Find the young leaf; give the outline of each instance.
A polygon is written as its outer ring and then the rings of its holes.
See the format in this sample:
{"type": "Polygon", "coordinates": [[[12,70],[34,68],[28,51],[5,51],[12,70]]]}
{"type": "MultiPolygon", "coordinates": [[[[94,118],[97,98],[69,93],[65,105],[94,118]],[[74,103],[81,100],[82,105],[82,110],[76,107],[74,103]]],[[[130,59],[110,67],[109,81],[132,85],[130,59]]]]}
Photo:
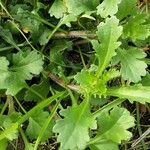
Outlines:
{"type": "Polygon", "coordinates": [[[132,82],[136,82],[135,83],[140,81],[141,80],[141,76],[145,76],[146,75],[146,71],[147,65],[145,62],[146,61],[141,60],[141,59],[146,57],[146,53],[141,50],[137,48],[131,48],[127,50],[121,49],[120,48],[117,52],[117,56],[116,56],[119,61],[121,61],[121,72],[123,79],[128,80],[132,82]]]}
{"type": "Polygon", "coordinates": [[[115,70],[113,70],[105,71],[104,73],[99,79],[95,80],[96,79],[95,72],[93,71],[88,71],[92,69],[91,68],[88,70],[84,70],[86,69],[81,70],[81,72],[77,73],[74,77],[74,78],[80,86],[80,92],[85,94],[86,93],[95,95],[99,95],[101,97],[103,95],[105,95],[107,88],[107,82],[112,79],[116,77],[120,76],[120,72],[115,70]]]}
{"type": "Polygon", "coordinates": [[[0,115],[0,124],[1,128],[5,129],[9,129],[10,127],[14,126],[15,129],[11,132],[9,132],[9,133],[5,135],[5,139],[6,138],[10,140],[16,139],[18,136],[18,131],[15,127],[14,123],[18,121],[20,119],[21,115],[20,113],[15,112],[9,115],[0,115]]]}
{"type": "Polygon", "coordinates": [[[129,37],[133,40],[135,41],[138,40],[143,40],[147,38],[150,34],[150,29],[149,24],[146,23],[148,16],[147,14],[138,14],[136,15],[131,17],[128,21],[124,26],[124,28],[123,32],[125,37],[129,37]]]}
{"type": "Polygon", "coordinates": [[[61,143],[61,147],[65,150],[72,149],[84,149],[86,145],[86,143],[90,140],[89,133],[89,128],[92,128],[96,124],[95,120],[91,115],[88,109],[85,110],[85,103],[82,103],[81,105],[73,107],[68,108],[65,110],[61,111],[61,115],[65,118],[57,121],[55,126],[54,126],[53,130],[55,133],[59,133],[57,140],[57,141],[61,143]]]}
{"type": "Polygon", "coordinates": [[[6,94],[9,95],[16,95],[21,89],[25,87],[25,80],[30,80],[33,76],[34,75],[38,75],[42,70],[43,61],[42,60],[42,56],[35,51],[29,52],[18,52],[17,54],[13,54],[12,63],[11,67],[8,67],[10,63],[8,61],[5,57],[0,57],[0,75],[1,73],[0,80],[0,89],[7,89],[6,94]]]}
{"type": "Polygon", "coordinates": [[[66,6],[65,6],[63,1],[61,0],[55,0],[52,6],[50,7],[49,12],[50,16],[54,16],[58,19],[63,17],[63,16],[66,11],[66,6]]]}
{"type": "MultiPolygon", "coordinates": [[[[28,135],[31,140],[33,140],[37,139],[38,136],[45,122],[45,121],[49,115],[49,113],[45,111],[39,111],[33,115],[29,118],[29,124],[26,130],[26,134],[28,135]]],[[[52,133],[52,130],[53,124],[50,124],[46,130],[42,138],[42,141],[44,141],[51,137],[52,133]]]]}
{"type": "Polygon", "coordinates": [[[100,4],[99,5],[97,8],[97,14],[100,14],[102,18],[105,18],[109,16],[112,16],[116,14],[118,10],[118,4],[122,1],[120,0],[110,0],[112,1],[108,0],[105,0],[100,4]]]}
{"type": "Polygon", "coordinates": [[[122,27],[117,25],[119,24],[119,20],[114,16],[110,18],[107,18],[105,23],[103,22],[99,24],[97,33],[96,33],[100,42],[100,44],[97,40],[93,40],[92,43],[93,47],[96,52],[96,56],[98,57],[99,63],[98,71],[97,71],[100,76],[109,63],[111,59],[115,54],[115,49],[117,49],[121,43],[116,41],[118,40],[118,39],[122,33],[122,27]]]}
{"type": "Polygon", "coordinates": [[[129,111],[126,111],[128,110],[124,108],[114,107],[109,113],[108,110],[104,110],[101,114],[97,119],[98,123],[98,133],[91,141],[91,143],[98,143],[104,140],[106,140],[114,142],[120,144],[122,140],[129,140],[131,138],[132,134],[132,133],[128,131],[128,129],[134,126],[134,117],[131,116],[129,111]]]}
{"type": "Polygon", "coordinates": [[[110,96],[116,96],[120,98],[124,98],[128,99],[132,101],[137,101],[141,103],[145,103],[146,102],[150,103],[150,86],[135,85],[133,86],[125,86],[113,88],[108,89],[107,91],[107,95],[110,96]]]}

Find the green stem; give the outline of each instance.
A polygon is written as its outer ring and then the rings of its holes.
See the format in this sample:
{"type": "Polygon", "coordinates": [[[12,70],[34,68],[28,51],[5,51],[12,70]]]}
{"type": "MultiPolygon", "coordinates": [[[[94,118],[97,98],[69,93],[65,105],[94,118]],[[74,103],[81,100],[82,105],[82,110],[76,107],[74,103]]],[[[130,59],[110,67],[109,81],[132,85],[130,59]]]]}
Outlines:
{"type": "MultiPolygon", "coordinates": [[[[142,134],[142,130],[140,126],[140,114],[139,109],[139,105],[136,101],[136,108],[137,122],[137,126],[140,137],[142,134]]],[[[146,147],[144,139],[143,140],[142,138],[141,143],[143,147],[143,150],[147,150],[147,147],[146,147]]]]}
{"type": "Polygon", "coordinates": [[[72,92],[69,88],[66,87],[67,90],[70,96],[72,101],[72,105],[75,106],[77,106],[77,102],[72,92]]]}
{"type": "MultiPolygon", "coordinates": [[[[5,51],[15,48],[15,46],[10,46],[6,47],[0,48],[0,51],[5,51]]],[[[22,47],[28,45],[27,43],[25,44],[21,43],[23,44],[18,44],[17,47],[22,47]]]]}
{"type": "MultiPolygon", "coordinates": [[[[49,26],[50,27],[54,28],[57,27],[46,20],[42,18],[41,17],[36,15],[32,15],[32,17],[33,17],[39,21],[49,26]]],[[[58,31],[60,31],[67,34],[68,33],[64,30],[59,28],[58,31]]]]}
{"type": "Polygon", "coordinates": [[[6,109],[8,105],[8,99],[6,99],[6,101],[2,109],[0,114],[2,115],[6,109]]]}
{"type": "Polygon", "coordinates": [[[14,98],[21,109],[25,114],[26,112],[26,111],[21,104],[16,96],[14,96],[14,98]]]}
{"type": "Polygon", "coordinates": [[[44,100],[37,105],[29,111],[19,119],[16,123],[12,124],[13,125],[9,128],[8,128],[1,133],[0,136],[0,140],[4,139],[4,138],[14,131],[24,122],[31,116],[36,112],[42,109],[47,106],[55,100],[59,98],[59,96],[61,100],[62,99],[67,96],[69,95],[65,93],[67,92],[60,92],[56,94],[45,100],[44,100]]]}
{"type": "Polygon", "coordinates": [[[13,17],[11,15],[7,10],[3,4],[1,0],[0,1],[0,5],[2,8],[11,19],[13,20],[13,17]]]}
{"type": "Polygon", "coordinates": [[[43,136],[47,128],[55,114],[59,105],[60,101],[57,101],[57,102],[51,113],[45,122],[45,123],[42,128],[35,143],[34,150],[37,150],[38,148],[39,143],[40,143],[43,136]]]}
{"type": "Polygon", "coordinates": [[[95,118],[99,116],[100,114],[101,116],[102,111],[105,110],[109,110],[118,105],[122,103],[125,99],[116,98],[118,99],[114,100],[101,108],[93,113],[93,115],[95,118]]]}
{"type": "Polygon", "coordinates": [[[21,135],[25,145],[26,148],[27,146],[29,143],[29,142],[26,137],[24,132],[21,127],[19,127],[19,131],[21,135]]]}
{"type": "Polygon", "coordinates": [[[26,84],[26,89],[27,89],[36,95],[40,98],[42,99],[40,100],[46,99],[44,97],[33,89],[31,88],[27,85],[26,84]]]}

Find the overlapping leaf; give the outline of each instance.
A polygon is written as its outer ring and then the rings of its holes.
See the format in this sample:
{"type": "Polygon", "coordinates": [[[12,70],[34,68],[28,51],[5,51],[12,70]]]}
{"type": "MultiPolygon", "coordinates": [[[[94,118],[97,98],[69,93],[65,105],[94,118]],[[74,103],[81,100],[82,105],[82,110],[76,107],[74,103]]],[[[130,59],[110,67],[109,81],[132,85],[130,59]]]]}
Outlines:
{"type": "Polygon", "coordinates": [[[89,128],[91,128],[95,126],[95,120],[91,115],[88,109],[84,107],[85,102],[80,105],[81,106],[71,107],[65,110],[61,111],[61,115],[65,118],[57,121],[55,126],[54,127],[53,131],[56,133],[60,133],[59,134],[57,138],[58,142],[62,143],[61,144],[61,147],[65,150],[78,148],[76,149],[83,149],[86,147],[86,143],[90,140],[89,133],[89,128]]]}
{"type": "Polygon", "coordinates": [[[133,86],[125,86],[113,88],[107,90],[107,95],[112,96],[116,96],[120,98],[124,98],[128,99],[132,101],[137,101],[141,103],[145,103],[146,102],[150,103],[150,86],[135,85],[133,86]]]}
{"type": "MultiPolygon", "coordinates": [[[[26,130],[26,134],[28,135],[31,140],[33,140],[37,139],[38,136],[41,131],[42,128],[44,124],[46,119],[48,118],[49,114],[49,113],[45,111],[41,111],[40,109],[40,111],[36,113],[32,116],[29,119],[29,124],[26,130]]],[[[51,137],[52,133],[52,131],[53,123],[51,123],[48,127],[44,133],[42,137],[42,141],[44,141],[51,137]]]]}
{"type": "Polygon", "coordinates": [[[108,81],[116,77],[120,76],[120,75],[119,71],[113,70],[105,71],[103,75],[98,79],[96,81],[96,76],[94,71],[91,71],[83,69],[83,70],[80,71],[82,72],[77,73],[74,78],[80,86],[80,92],[85,94],[86,93],[95,95],[99,95],[101,97],[103,95],[105,95],[107,88],[107,81],[108,81]]]}
{"type": "Polygon", "coordinates": [[[97,34],[98,38],[101,43],[100,44],[97,40],[93,40],[92,43],[93,47],[96,52],[96,55],[99,61],[99,65],[98,70],[99,75],[103,74],[102,73],[109,63],[111,59],[115,54],[115,49],[117,49],[120,45],[121,43],[117,41],[120,36],[121,36],[122,32],[122,27],[117,24],[119,24],[119,20],[114,16],[110,17],[112,18],[107,18],[105,23],[103,22],[99,24],[97,34]]]}
{"type": "Polygon", "coordinates": [[[120,0],[110,0],[112,1],[108,0],[104,0],[97,8],[97,14],[100,14],[101,16],[101,17],[105,18],[109,16],[112,16],[116,14],[118,10],[118,4],[122,1],[120,0]]]}
{"type": "MultiPolygon", "coordinates": [[[[134,117],[131,116],[129,111],[126,110],[128,109],[118,107],[114,107],[114,109],[109,112],[107,111],[109,110],[104,110],[98,118],[98,125],[99,127],[97,136],[93,139],[90,141],[93,143],[98,143],[102,142],[102,146],[109,148],[109,149],[112,147],[107,147],[109,146],[105,143],[106,144],[105,146],[103,145],[103,141],[107,140],[113,142],[110,145],[115,145],[115,143],[121,143],[122,140],[129,140],[131,138],[132,134],[132,133],[128,131],[128,129],[134,126],[134,117]],[[114,141],[114,144],[113,143],[114,141]]],[[[115,147],[117,150],[116,146],[115,147]]]]}
{"type": "Polygon", "coordinates": [[[42,60],[42,56],[35,51],[30,51],[32,52],[27,51],[29,52],[19,52],[13,55],[12,65],[6,58],[7,57],[0,57],[0,75],[1,73],[0,80],[0,89],[7,89],[6,94],[15,95],[24,87],[25,87],[25,80],[30,80],[33,76],[34,75],[38,75],[42,70],[43,61],[42,60]],[[10,67],[8,66],[11,65],[10,67]]]}
{"type": "Polygon", "coordinates": [[[126,37],[128,37],[135,41],[136,40],[143,40],[147,38],[149,35],[150,37],[150,26],[148,22],[147,24],[147,20],[148,16],[147,14],[138,14],[130,18],[126,24],[124,26],[124,30],[123,30],[125,38],[126,37]]]}
{"type": "Polygon", "coordinates": [[[118,11],[116,15],[119,20],[121,20],[126,17],[135,15],[137,12],[138,11],[137,0],[121,0],[121,4],[120,2],[118,6],[118,11]]]}
{"type": "Polygon", "coordinates": [[[62,18],[65,13],[73,14],[73,15],[77,16],[81,14],[82,13],[88,12],[90,11],[94,11],[99,2],[98,0],[91,0],[93,1],[87,0],[82,1],[80,0],[64,0],[66,1],[59,0],[55,0],[53,4],[50,8],[49,12],[51,16],[55,16],[57,18],[62,18]]]}
{"type": "Polygon", "coordinates": [[[119,49],[118,52],[117,56],[116,56],[119,61],[121,61],[121,72],[123,79],[128,80],[132,82],[136,82],[135,83],[141,80],[141,76],[145,76],[146,75],[146,71],[147,65],[144,60],[140,60],[145,57],[146,57],[146,52],[145,54],[142,50],[135,48],[131,48],[127,50],[121,49],[119,49]]]}
{"type": "Polygon", "coordinates": [[[54,16],[59,19],[60,17],[61,19],[66,11],[66,6],[65,6],[63,1],[61,0],[55,0],[53,4],[50,8],[49,10],[50,16],[54,16]]]}

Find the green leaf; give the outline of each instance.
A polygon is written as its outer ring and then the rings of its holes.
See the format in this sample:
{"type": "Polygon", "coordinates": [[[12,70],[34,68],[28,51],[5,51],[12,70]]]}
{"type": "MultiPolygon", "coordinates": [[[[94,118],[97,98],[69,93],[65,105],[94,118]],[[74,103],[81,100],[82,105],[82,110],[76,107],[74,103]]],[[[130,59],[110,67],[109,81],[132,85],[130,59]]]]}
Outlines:
{"type": "Polygon", "coordinates": [[[10,63],[9,62],[5,57],[0,57],[0,75],[1,73],[0,82],[0,89],[7,89],[6,94],[9,95],[16,95],[21,89],[25,87],[25,80],[31,80],[34,75],[38,75],[42,70],[43,69],[42,66],[43,65],[42,56],[35,51],[30,51],[32,52],[26,51],[28,52],[21,52],[21,51],[13,55],[12,62],[12,63],[10,67],[9,66],[10,63]]]}
{"type": "Polygon", "coordinates": [[[130,82],[134,82],[136,83],[140,81],[141,80],[141,76],[145,76],[146,75],[146,71],[147,65],[145,62],[146,61],[140,60],[146,57],[146,53],[142,50],[137,48],[131,48],[127,50],[121,49],[120,49],[116,52],[118,52],[116,58],[117,56],[117,58],[121,63],[121,73],[124,80],[129,80],[130,82]]]}
{"type": "Polygon", "coordinates": [[[0,27],[0,36],[8,43],[12,45],[17,49],[20,50],[15,42],[11,33],[10,30],[6,29],[4,29],[1,25],[0,27]]]}
{"type": "Polygon", "coordinates": [[[58,40],[58,41],[54,43],[50,51],[50,61],[60,65],[65,65],[62,54],[65,49],[70,48],[71,48],[72,44],[72,43],[65,40],[58,40]]]}
{"type": "Polygon", "coordinates": [[[96,96],[97,95],[99,95],[100,98],[102,95],[105,95],[107,88],[107,82],[112,79],[117,77],[120,76],[120,72],[113,69],[108,71],[105,71],[101,77],[96,80],[95,80],[96,78],[95,71],[92,70],[92,66],[89,70],[82,69],[80,73],[79,71],[74,77],[74,78],[80,86],[80,92],[86,94],[84,93],[92,94],[96,96]]]}
{"type": "Polygon", "coordinates": [[[83,149],[86,147],[86,143],[90,140],[89,133],[89,128],[93,128],[96,124],[96,122],[95,120],[91,115],[88,109],[85,110],[85,103],[82,103],[81,105],[73,107],[71,107],[61,111],[61,115],[65,118],[57,121],[55,126],[54,126],[53,130],[55,133],[59,133],[57,140],[57,141],[61,143],[61,147],[65,150],[72,149],[83,149]]]}
{"type": "Polygon", "coordinates": [[[110,18],[107,18],[105,24],[104,22],[100,23],[98,27],[97,26],[98,30],[96,33],[100,42],[100,44],[97,40],[93,40],[92,43],[93,47],[96,52],[96,55],[99,61],[98,74],[99,75],[103,74],[102,73],[109,63],[111,59],[115,54],[115,49],[117,49],[120,45],[121,43],[116,41],[118,40],[118,39],[122,33],[122,27],[117,25],[119,24],[119,20],[114,16],[110,18]]]}
{"type": "Polygon", "coordinates": [[[75,75],[74,78],[80,86],[80,92],[86,94],[86,93],[95,95],[99,95],[101,98],[102,93],[103,95],[105,94],[107,89],[106,88],[106,81],[101,79],[94,80],[96,79],[95,72],[90,72],[87,70],[83,69],[83,70],[75,75]]]}
{"type": "Polygon", "coordinates": [[[128,131],[128,129],[134,126],[134,117],[130,115],[130,112],[126,110],[128,109],[117,107],[116,105],[111,111],[105,110],[101,113],[101,115],[97,118],[98,124],[98,134],[92,140],[91,138],[91,143],[98,143],[102,141],[103,143],[103,140],[107,140],[120,144],[122,140],[128,140],[132,137],[132,133],[128,131]]]}
{"type": "Polygon", "coordinates": [[[138,10],[137,4],[137,0],[121,0],[121,2],[118,6],[118,11],[116,15],[119,20],[122,20],[124,18],[133,15],[131,16],[135,15],[138,10]]]}
{"type": "Polygon", "coordinates": [[[133,86],[125,86],[113,88],[108,89],[107,91],[107,95],[110,96],[116,96],[120,98],[124,98],[128,99],[132,101],[136,101],[141,103],[145,103],[146,102],[150,103],[150,86],[135,85],[133,86]]]}
{"type": "Polygon", "coordinates": [[[27,91],[24,98],[26,101],[34,101],[39,102],[44,99],[46,99],[47,95],[48,95],[50,86],[48,80],[43,80],[41,83],[37,84],[33,84],[30,89],[30,90],[27,91]],[[37,92],[37,93],[43,97],[42,100],[38,95],[31,91],[33,90],[37,92]]]}
{"type": "Polygon", "coordinates": [[[112,16],[116,14],[118,10],[118,4],[122,1],[120,0],[110,0],[112,1],[108,0],[105,0],[100,4],[99,5],[97,8],[97,14],[100,14],[102,18],[105,18],[109,16],[112,16]]]}
{"type": "Polygon", "coordinates": [[[0,146],[1,150],[6,150],[8,145],[8,140],[6,139],[2,139],[4,140],[0,140],[0,146]]]}
{"type": "Polygon", "coordinates": [[[98,5],[99,1],[97,0],[91,0],[93,1],[89,0],[83,0],[85,1],[79,0],[65,0],[65,3],[67,7],[69,13],[72,14],[76,15],[77,16],[81,14],[82,13],[95,10],[97,5],[98,5]]]}
{"type": "Polygon", "coordinates": [[[150,32],[150,26],[147,22],[146,24],[148,16],[147,14],[137,14],[137,15],[130,17],[130,18],[126,24],[125,23],[123,32],[125,37],[129,37],[133,40],[135,41],[138,40],[143,40],[147,38],[148,36],[149,38],[150,32]]]}
{"type": "Polygon", "coordinates": [[[98,143],[90,145],[90,149],[93,150],[119,150],[118,145],[115,143],[111,141],[105,140],[103,141],[102,141],[98,143]]]}
{"type": "Polygon", "coordinates": [[[144,78],[143,78],[141,82],[143,86],[150,86],[150,74],[148,72],[144,78]]]}
{"type": "Polygon", "coordinates": [[[40,45],[44,45],[48,43],[49,39],[49,35],[50,35],[52,31],[48,29],[45,29],[41,36],[40,35],[39,41],[40,45]]]}
{"type": "MultiPolygon", "coordinates": [[[[31,140],[33,140],[37,139],[38,136],[44,124],[46,119],[48,118],[49,114],[48,112],[40,110],[40,111],[37,112],[29,118],[29,122],[28,126],[26,130],[26,134],[28,135],[31,140]]],[[[52,133],[52,131],[53,123],[51,123],[47,128],[45,132],[44,133],[43,138],[42,136],[42,141],[44,141],[51,137],[52,133]]]]}
{"type": "Polygon", "coordinates": [[[50,16],[54,16],[58,19],[63,17],[64,13],[66,12],[66,8],[63,1],[61,0],[55,0],[52,6],[50,7],[49,12],[50,16]]]}
{"type": "MultiPolygon", "coordinates": [[[[8,129],[13,126],[15,122],[16,122],[20,119],[21,115],[20,113],[14,112],[12,114],[8,115],[0,115],[0,124],[1,128],[6,129],[8,129]]],[[[8,133],[8,134],[5,135],[6,138],[10,140],[16,139],[18,136],[18,130],[16,129],[12,130],[14,131],[8,133]]],[[[13,127],[15,128],[15,126],[13,127]]]]}
{"type": "Polygon", "coordinates": [[[36,43],[38,40],[43,31],[43,29],[40,21],[39,21],[33,17],[35,12],[32,11],[31,13],[31,9],[29,9],[27,5],[18,5],[14,6],[14,7],[15,8],[11,7],[12,11],[12,14],[15,19],[16,20],[18,21],[23,31],[26,33],[30,32],[31,34],[31,36],[34,42],[36,43]]]}

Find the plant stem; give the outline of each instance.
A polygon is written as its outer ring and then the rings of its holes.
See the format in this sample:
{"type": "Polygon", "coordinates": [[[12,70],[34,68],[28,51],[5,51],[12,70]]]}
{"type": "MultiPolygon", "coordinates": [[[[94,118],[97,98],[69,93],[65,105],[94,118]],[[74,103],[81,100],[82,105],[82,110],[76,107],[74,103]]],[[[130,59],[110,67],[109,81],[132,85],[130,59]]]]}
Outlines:
{"type": "Polygon", "coordinates": [[[2,109],[0,114],[2,115],[6,109],[8,105],[8,99],[6,99],[6,101],[2,109]]]}
{"type": "Polygon", "coordinates": [[[37,150],[38,148],[38,146],[47,128],[55,114],[59,105],[60,101],[61,100],[57,101],[57,102],[53,109],[51,113],[45,122],[45,123],[42,128],[35,143],[34,150],[37,150]]]}
{"type": "Polygon", "coordinates": [[[15,99],[17,103],[24,113],[26,113],[26,111],[21,104],[16,96],[14,96],[15,99]]]}

